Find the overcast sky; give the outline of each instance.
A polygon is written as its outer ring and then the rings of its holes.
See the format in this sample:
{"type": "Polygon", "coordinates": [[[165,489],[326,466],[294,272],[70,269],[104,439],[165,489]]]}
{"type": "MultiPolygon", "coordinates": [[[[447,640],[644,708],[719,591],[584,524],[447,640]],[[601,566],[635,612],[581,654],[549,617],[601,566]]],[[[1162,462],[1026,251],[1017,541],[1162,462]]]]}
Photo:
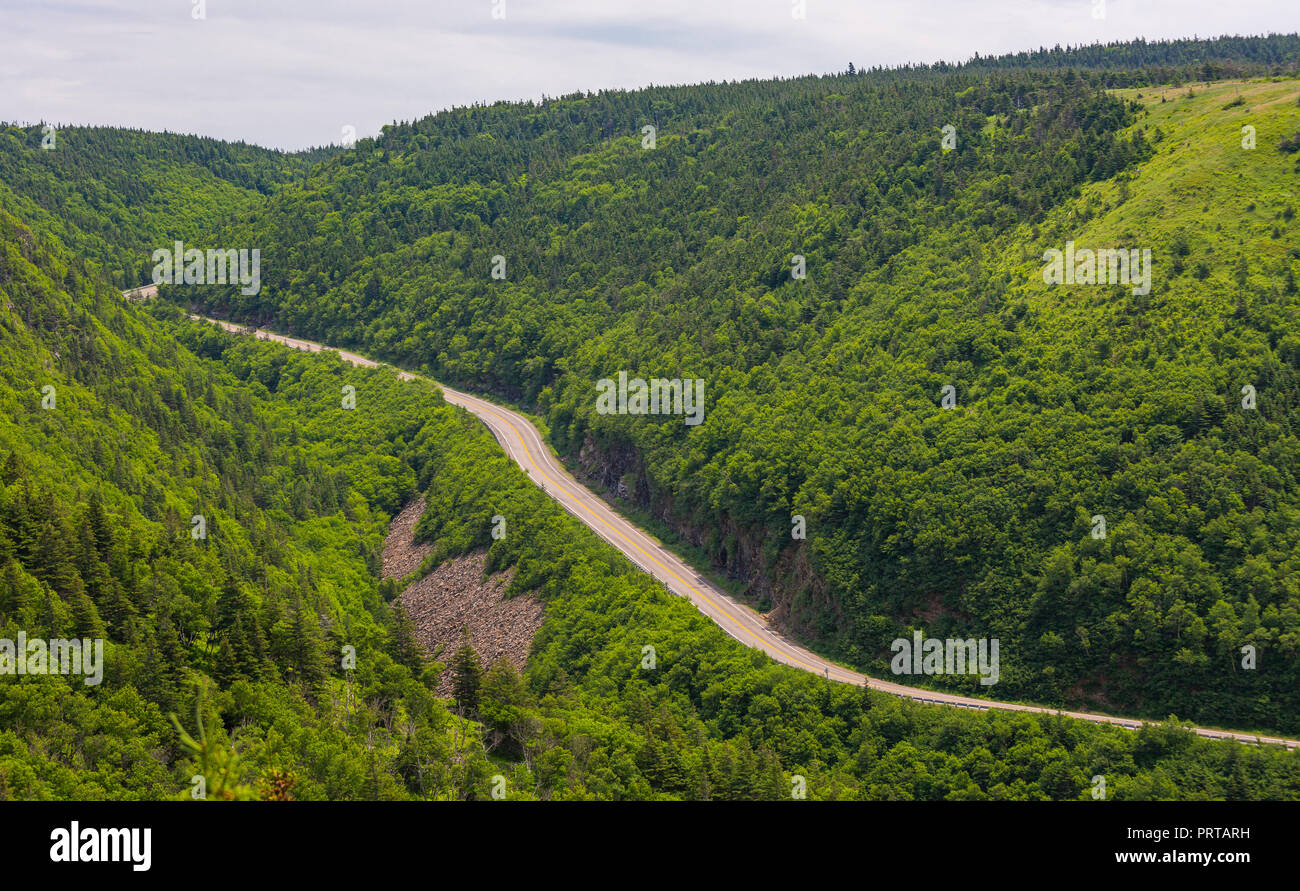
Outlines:
{"type": "Polygon", "coordinates": [[[353,126],[358,136],[375,135],[382,124],[474,102],[554,96],[577,91],[841,71],[851,62],[860,67],[966,58],[1050,46],[1145,37],[1149,39],[1300,31],[1300,0],[804,0],[805,17],[794,17],[799,0],[137,0],[0,0],[0,121],[119,125],[204,134],[289,149],[342,141],[344,126],[353,126]]]}

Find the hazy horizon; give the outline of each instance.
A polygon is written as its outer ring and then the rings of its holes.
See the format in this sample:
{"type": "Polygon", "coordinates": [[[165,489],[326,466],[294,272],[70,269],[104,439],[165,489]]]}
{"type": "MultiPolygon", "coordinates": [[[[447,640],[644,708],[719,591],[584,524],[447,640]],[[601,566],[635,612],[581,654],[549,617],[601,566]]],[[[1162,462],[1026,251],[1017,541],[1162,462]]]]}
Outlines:
{"type": "Polygon", "coordinates": [[[632,9],[614,9],[593,0],[475,0],[457,5],[399,0],[380,9],[350,6],[343,0],[294,0],[263,8],[252,0],[116,0],[27,4],[0,0],[11,51],[0,64],[0,81],[6,86],[0,121],[76,126],[115,126],[201,135],[292,151],[343,142],[347,126],[360,138],[376,135],[384,124],[418,119],[442,110],[498,101],[528,101],[580,92],[837,73],[852,63],[861,68],[967,61],[974,57],[1144,38],[1150,41],[1291,32],[1300,29],[1300,15],[1291,3],[1261,0],[1229,7],[1204,0],[1137,4],[1121,0],[1021,0],[998,9],[948,0],[918,6],[892,2],[863,7],[846,0],[732,0],[707,7],[678,0],[632,9]]]}

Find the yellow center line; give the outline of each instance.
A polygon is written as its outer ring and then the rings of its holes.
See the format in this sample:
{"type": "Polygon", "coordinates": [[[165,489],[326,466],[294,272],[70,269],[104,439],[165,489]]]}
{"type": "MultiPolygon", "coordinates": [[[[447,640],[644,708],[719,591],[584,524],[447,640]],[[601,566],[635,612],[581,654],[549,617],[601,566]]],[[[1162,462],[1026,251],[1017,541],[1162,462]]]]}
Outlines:
{"type": "MultiPolygon", "coordinates": [[[[584,511],[711,605],[719,612],[739,625],[743,631],[762,646],[764,642],[740,619],[718,604],[706,594],[645,550],[585,504],[562,484],[551,477],[535,460],[524,435],[516,428],[511,418],[501,413],[492,404],[464,394],[458,394],[467,401],[474,403],[506,425],[519,441],[531,466],[558,490],[568,496],[584,511]]],[[[1061,710],[969,698],[934,692],[937,701],[952,703],[977,703],[987,708],[1005,708],[1009,710],[1021,710],[1042,714],[1064,714],[1061,710]]],[[[888,690],[892,688],[903,691],[900,695],[915,699],[921,696],[902,685],[880,682],[877,689],[888,690]]],[[[1099,723],[1126,724],[1126,719],[1103,716],[1088,716],[1081,719],[1099,723]]],[[[782,652],[783,656],[816,673],[818,668],[788,653],[782,652]]],[[[1204,736],[1220,735],[1214,731],[1197,729],[1204,736]]],[[[872,686],[873,678],[864,676],[866,686],[872,686]]],[[[785,643],[773,633],[774,639],[785,643]]],[[[1135,723],[1144,724],[1148,722],[1139,720],[1135,723]]],[[[844,677],[837,667],[837,673],[844,677]]],[[[1239,736],[1229,733],[1224,735],[1239,736]]]]}
{"type": "MultiPolygon", "coordinates": [[[[558,490],[567,496],[588,515],[596,519],[620,539],[630,545],[709,604],[719,613],[737,624],[767,652],[764,641],[753,632],[743,618],[738,618],[612,525],[563,485],[550,476],[534,458],[525,437],[510,417],[485,400],[452,390],[457,397],[482,409],[504,423],[518,439],[530,465],[558,490]]],[[[1054,714],[1095,723],[1109,723],[1126,727],[1130,722],[1145,726],[1149,721],[1083,713],[1071,713],[1063,710],[961,696],[926,690],[917,692],[907,686],[861,675],[866,687],[924,702],[931,701],[950,704],[976,704],[987,709],[993,708],[1050,715],[1054,714]],[[922,696],[921,692],[936,698],[930,700],[922,696]]],[[[1277,738],[1197,727],[1193,730],[1202,737],[1279,743],[1289,750],[1300,746],[1300,741],[1283,737],[1277,738]]],[[[338,349],[258,330],[257,338],[277,341],[309,352],[324,349],[338,349]]],[[[776,653],[815,673],[818,668],[779,649],[776,653]]],[[[834,665],[836,674],[827,676],[843,681],[859,683],[856,677],[834,665]]],[[[432,383],[446,393],[449,389],[424,376],[398,369],[398,374],[432,383]]],[[[792,646],[769,629],[765,629],[774,640],[786,646],[792,646]]],[[[227,325],[215,319],[222,328],[227,325]]]]}
{"type": "MultiPolygon", "coordinates": [[[[737,617],[719,605],[704,592],[696,587],[605,520],[600,514],[583,504],[581,499],[551,477],[535,460],[524,436],[514,425],[509,417],[501,414],[489,403],[467,397],[501,421],[505,423],[518,439],[525,452],[530,465],[555,487],[577,503],[580,508],[593,517],[622,540],[631,546],[708,603],[716,610],[739,625],[741,629],[761,646],[765,642],[755,634],[742,619],[737,617]]],[[[805,668],[815,672],[818,668],[788,653],[782,652],[781,655],[796,662],[805,668]]]]}

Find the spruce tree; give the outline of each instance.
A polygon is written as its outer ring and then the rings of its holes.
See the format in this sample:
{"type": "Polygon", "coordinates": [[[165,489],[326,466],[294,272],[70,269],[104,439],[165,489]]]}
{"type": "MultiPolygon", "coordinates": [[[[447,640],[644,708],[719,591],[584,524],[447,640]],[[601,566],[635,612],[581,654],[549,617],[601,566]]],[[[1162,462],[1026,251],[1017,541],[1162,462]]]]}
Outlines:
{"type": "Polygon", "coordinates": [[[392,601],[391,623],[390,628],[391,656],[399,663],[411,669],[418,677],[425,661],[417,640],[415,627],[400,597],[392,601]]]}
{"type": "Polygon", "coordinates": [[[293,667],[298,676],[309,689],[317,690],[322,686],[327,675],[323,645],[318,621],[304,606],[301,597],[296,591],[290,603],[289,614],[289,623],[291,630],[292,652],[293,667]]]}
{"type": "Polygon", "coordinates": [[[454,677],[453,694],[458,705],[468,714],[476,714],[478,709],[479,695],[483,674],[482,664],[466,632],[452,660],[452,670],[454,677]]]}

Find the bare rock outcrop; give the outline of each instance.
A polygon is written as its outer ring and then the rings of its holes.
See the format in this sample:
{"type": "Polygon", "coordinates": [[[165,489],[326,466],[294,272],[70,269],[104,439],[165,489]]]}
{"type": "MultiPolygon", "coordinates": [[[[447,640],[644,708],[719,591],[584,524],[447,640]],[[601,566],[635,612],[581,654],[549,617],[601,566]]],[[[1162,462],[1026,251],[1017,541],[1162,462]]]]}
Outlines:
{"type": "MultiPolygon", "coordinates": [[[[417,640],[425,653],[448,664],[466,631],[485,669],[499,657],[504,656],[522,671],[535,635],[545,617],[543,603],[531,595],[523,594],[508,598],[504,595],[515,570],[511,569],[485,577],[487,554],[483,550],[445,561],[427,575],[409,585],[399,597],[414,625],[417,640]]],[[[392,522],[385,544],[383,559],[385,578],[399,578],[417,569],[427,552],[427,546],[414,545],[411,540],[415,523],[424,510],[423,498],[409,504],[392,522]]],[[[451,696],[453,679],[450,669],[442,674],[437,694],[451,696]]]]}

